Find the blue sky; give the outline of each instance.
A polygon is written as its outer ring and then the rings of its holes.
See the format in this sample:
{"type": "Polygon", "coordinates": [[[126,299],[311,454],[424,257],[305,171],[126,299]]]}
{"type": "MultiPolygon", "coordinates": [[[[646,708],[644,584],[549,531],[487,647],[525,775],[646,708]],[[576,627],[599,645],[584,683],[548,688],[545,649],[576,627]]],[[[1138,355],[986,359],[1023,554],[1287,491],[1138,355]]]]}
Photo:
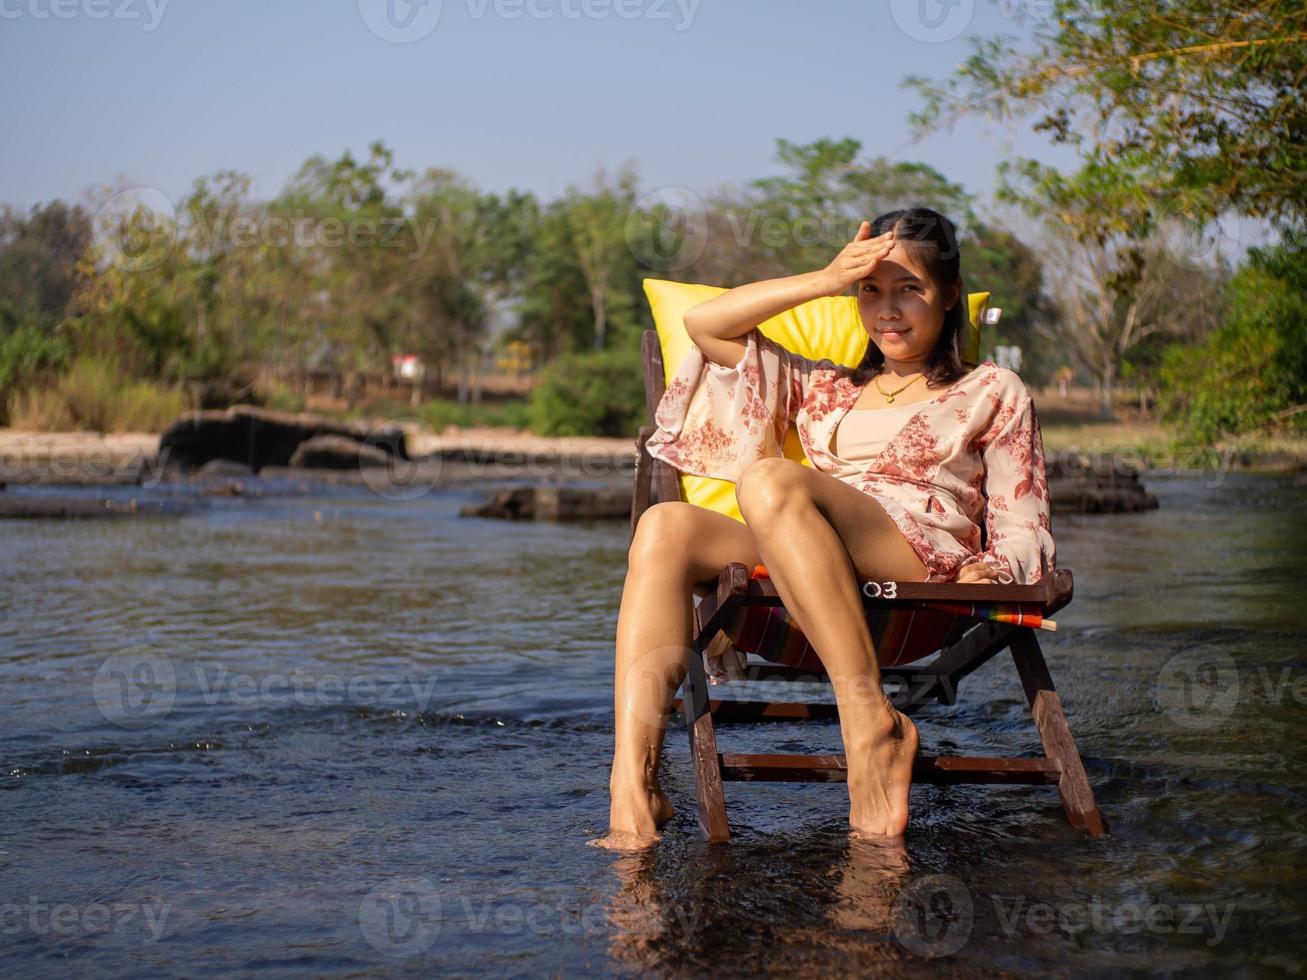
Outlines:
{"type": "Polygon", "coordinates": [[[1025,33],[1016,12],[1043,8],[1033,0],[803,0],[431,0],[422,8],[391,0],[0,0],[0,84],[8,94],[0,108],[0,201],[23,208],[54,198],[78,200],[95,187],[115,183],[156,188],[176,202],[198,177],[231,167],[253,175],[257,197],[273,196],[309,154],[336,156],[347,147],[362,156],[371,140],[384,139],[403,167],[452,167],[489,192],[518,187],[551,199],[572,183],[584,185],[598,164],[637,163],[645,192],[672,186],[703,190],[776,172],[775,141],[851,136],[862,141],[865,154],[926,161],[982,196],[992,190],[997,160],[1018,153],[1069,164],[1070,157],[1021,125],[999,127],[978,119],[914,143],[905,120],[917,101],[898,83],[911,72],[944,76],[968,53],[967,34],[1025,33]],[[378,35],[396,31],[416,39],[400,43],[378,35]]]}

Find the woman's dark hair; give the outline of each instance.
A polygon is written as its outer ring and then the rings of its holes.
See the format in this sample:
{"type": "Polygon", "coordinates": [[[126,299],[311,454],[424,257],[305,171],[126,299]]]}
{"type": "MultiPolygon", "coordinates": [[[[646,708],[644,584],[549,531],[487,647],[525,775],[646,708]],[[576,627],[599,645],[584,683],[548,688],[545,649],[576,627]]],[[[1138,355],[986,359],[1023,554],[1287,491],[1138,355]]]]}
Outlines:
{"type": "MultiPolygon", "coordinates": [[[[943,289],[961,278],[960,255],[955,225],[948,219],[930,208],[915,207],[881,214],[872,221],[871,236],[876,237],[894,228],[896,242],[915,260],[925,267],[930,278],[943,289]]],[[[942,328],[936,344],[928,355],[922,373],[932,387],[954,383],[969,371],[960,358],[960,347],[965,341],[965,291],[960,291],[958,299],[945,313],[942,328]]],[[[869,336],[867,349],[860,363],[854,370],[851,381],[858,386],[867,384],[884,367],[884,354],[869,336]]]]}

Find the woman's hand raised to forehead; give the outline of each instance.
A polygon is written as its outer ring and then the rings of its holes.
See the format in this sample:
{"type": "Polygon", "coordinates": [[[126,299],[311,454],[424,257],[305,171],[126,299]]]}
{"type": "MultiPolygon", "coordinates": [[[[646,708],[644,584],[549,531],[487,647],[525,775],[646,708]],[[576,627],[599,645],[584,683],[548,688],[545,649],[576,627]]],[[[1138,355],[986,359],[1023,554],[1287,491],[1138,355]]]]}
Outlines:
{"type": "Polygon", "coordinates": [[[876,267],[894,247],[894,234],[892,229],[877,237],[871,237],[871,223],[863,221],[853,241],[847,244],[822,273],[828,285],[826,296],[843,295],[852,284],[872,274],[876,267]]]}

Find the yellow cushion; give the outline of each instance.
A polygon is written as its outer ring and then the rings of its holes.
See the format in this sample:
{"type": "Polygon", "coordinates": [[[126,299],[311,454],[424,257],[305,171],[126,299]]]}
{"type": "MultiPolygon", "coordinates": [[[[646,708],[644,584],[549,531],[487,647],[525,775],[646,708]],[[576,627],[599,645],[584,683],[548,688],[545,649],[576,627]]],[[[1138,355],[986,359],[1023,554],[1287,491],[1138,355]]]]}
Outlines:
{"type": "MultiPolygon", "coordinates": [[[[859,364],[870,340],[858,312],[856,296],[821,297],[799,305],[761,323],[758,330],[787,349],[811,359],[829,358],[850,368],[859,364]]],[[[645,278],[643,284],[657,329],[667,383],[693,344],[684,328],[683,319],[686,310],[728,290],[722,287],[645,278]]],[[[734,482],[678,473],[685,499],[743,522],[735,497],[734,482]]],[[[968,294],[970,322],[962,353],[962,360],[971,367],[979,363],[980,326],[990,293],[968,294]]],[[[785,436],[784,455],[811,467],[793,426],[785,436]]]]}

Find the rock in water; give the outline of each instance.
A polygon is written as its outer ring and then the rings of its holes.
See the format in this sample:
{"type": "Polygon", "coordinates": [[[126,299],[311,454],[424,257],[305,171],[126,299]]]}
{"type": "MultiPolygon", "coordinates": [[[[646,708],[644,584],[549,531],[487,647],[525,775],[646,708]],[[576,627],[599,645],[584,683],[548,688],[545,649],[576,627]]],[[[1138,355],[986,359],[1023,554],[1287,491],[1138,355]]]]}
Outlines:
{"type": "Polygon", "coordinates": [[[311,438],[300,444],[290,458],[289,466],[314,468],[351,469],[363,466],[386,466],[392,458],[390,453],[354,438],[338,435],[319,435],[311,438]]]}
{"type": "Polygon", "coordinates": [[[215,459],[204,464],[195,474],[196,478],[203,480],[212,479],[228,479],[254,476],[254,469],[247,464],[226,459],[215,459]]]}
{"type": "Polygon", "coordinates": [[[484,504],[467,506],[460,510],[460,516],[478,516],[522,520],[569,520],[630,518],[631,492],[629,488],[620,487],[592,488],[557,486],[532,486],[514,488],[496,492],[484,504]]]}
{"type": "Polygon", "coordinates": [[[1123,513],[1159,508],[1158,498],[1147,492],[1140,480],[1138,469],[1123,465],[1096,468],[1091,466],[1088,457],[1065,459],[1060,455],[1056,458],[1046,460],[1046,476],[1048,483],[1051,510],[1058,513],[1123,513]]]}
{"type": "Polygon", "coordinates": [[[318,436],[340,436],[402,460],[409,459],[403,429],[394,425],[369,426],[364,423],[338,422],[308,413],[287,413],[238,404],[226,410],[206,410],[189,412],[170,425],[161,437],[159,451],[169,467],[191,469],[219,459],[243,463],[256,471],[265,466],[288,466],[300,445],[318,436]]]}
{"type": "Polygon", "coordinates": [[[141,501],[134,498],[127,501],[83,498],[23,496],[8,493],[0,501],[0,518],[49,519],[84,519],[121,518],[137,516],[177,516],[188,512],[194,505],[189,502],[170,500],[141,501]]]}

